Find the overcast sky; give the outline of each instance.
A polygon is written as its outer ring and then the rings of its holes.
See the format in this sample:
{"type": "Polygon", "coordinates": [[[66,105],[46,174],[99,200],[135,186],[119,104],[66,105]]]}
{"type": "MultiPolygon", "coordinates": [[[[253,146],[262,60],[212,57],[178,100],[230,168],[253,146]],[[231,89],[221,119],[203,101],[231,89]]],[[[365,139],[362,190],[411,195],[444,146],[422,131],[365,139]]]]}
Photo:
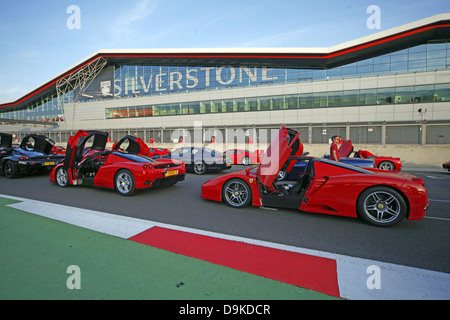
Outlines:
{"type": "Polygon", "coordinates": [[[432,16],[441,13],[450,13],[450,0],[369,0],[318,0],[314,1],[292,0],[228,0],[224,1],[210,0],[107,0],[86,1],[82,0],[17,0],[13,1],[3,1],[0,13],[0,101],[15,100],[100,49],[205,48],[270,47],[328,47],[432,16]],[[367,20],[373,18],[374,12],[366,13],[370,5],[377,5],[380,10],[379,29],[367,28],[367,20]]]}

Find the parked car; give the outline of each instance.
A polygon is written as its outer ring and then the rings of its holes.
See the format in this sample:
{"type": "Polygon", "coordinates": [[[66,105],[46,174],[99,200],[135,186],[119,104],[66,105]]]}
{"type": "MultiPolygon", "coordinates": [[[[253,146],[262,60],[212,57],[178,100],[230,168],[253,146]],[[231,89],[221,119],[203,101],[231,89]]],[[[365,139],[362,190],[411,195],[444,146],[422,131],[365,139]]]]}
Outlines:
{"type": "Polygon", "coordinates": [[[64,155],[66,151],[66,148],[62,146],[55,146],[57,145],[53,146],[52,151],[51,149],[51,153],[56,154],[64,155]]]}
{"type": "Polygon", "coordinates": [[[355,152],[351,140],[344,140],[342,144],[339,149],[339,153],[341,158],[341,161],[347,159],[373,159],[375,167],[383,170],[394,171],[400,171],[402,166],[400,158],[389,157],[385,156],[377,156],[366,150],[359,150],[355,152]],[[353,154],[353,157],[350,156],[353,154]]]}
{"type": "Polygon", "coordinates": [[[264,151],[265,150],[258,150],[252,151],[241,149],[231,149],[224,152],[224,156],[229,156],[232,163],[233,164],[241,164],[246,165],[255,164],[259,163],[261,158],[263,157],[264,151]]]}
{"type": "Polygon", "coordinates": [[[442,165],[444,169],[447,169],[450,173],[450,160],[444,163],[442,164],[444,165],[442,165]]]}
{"type": "Polygon", "coordinates": [[[202,175],[208,172],[225,170],[231,168],[231,160],[222,153],[210,148],[186,146],[174,150],[169,154],[152,158],[163,158],[176,160],[185,162],[187,172],[194,172],[195,174],[202,175]]]}
{"type": "Polygon", "coordinates": [[[149,151],[147,155],[149,157],[159,156],[166,155],[170,154],[170,151],[166,148],[157,148],[151,147],[150,149],[149,147],[149,151]]]}
{"type": "Polygon", "coordinates": [[[361,217],[364,221],[377,226],[390,226],[405,218],[412,220],[424,219],[429,202],[426,188],[422,179],[406,173],[390,172],[374,168],[361,168],[326,159],[301,156],[303,148],[297,131],[282,127],[271,143],[259,165],[256,167],[220,176],[210,180],[202,185],[201,198],[224,202],[228,205],[235,208],[242,208],[248,205],[295,209],[303,211],[351,217],[361,217]],[[289,171],[299,161],[305,162],[305,171],[294,181],[277,182],[276,179],[279,171],[284,167],[289,171]]]}
{"type": "Polygon", "coordinates": [[[63,188],[72,185],[81,185],[103,187],[116,190],[120,194],[126,196],[132,195],[136,190],[162,186],[169,186],[185,179],[186,170],[183,162],[166,159],[153,159],[140,155],[141,150],[138,142],[134,139],[128,140],[127,151],[119,151],[120,146],[115,150],[105,150],[108,133],[99,131],[86,131],[80,130],[75,135],[70,137],[67,146],[67,151],[63,162],[55,167],[50,173],[50,181],[56,183],[63,188]]]}
{"type": "Polygon", "coordinates": [[[23,138],[19,147],[12,147],[12,136],[9,134],[1,134],[0,163],[0,174],[5,176],[7,178],[14,178],[21,175],[28,175],[40,172],[45,172],[49,171],[63,159],[63,155],[52,154],[51,151],[55,143],[50,139],[42,135],[30,134],[27,135],[23,138]]]}

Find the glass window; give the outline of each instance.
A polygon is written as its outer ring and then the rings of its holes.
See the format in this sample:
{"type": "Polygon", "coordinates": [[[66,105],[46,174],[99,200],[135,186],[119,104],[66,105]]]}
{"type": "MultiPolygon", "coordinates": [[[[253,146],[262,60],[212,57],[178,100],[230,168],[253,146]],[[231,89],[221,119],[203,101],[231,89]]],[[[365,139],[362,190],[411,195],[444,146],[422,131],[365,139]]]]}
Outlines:
{"type": "Polygon", "coordinates": [[[285,109],[284,97],[272,97],[272,109],[275,110],[280,110],[285,109]]]}
{"type": "Polygon", "coordinates": [[[313,79],[316,80],[325,80],[326,78],[326,71],[328,70],[313,70],[313,79]]]}
{"type": "Polygon", "coordinates": [[[299,108],[303,109],[304,108],[311,108],[313,105],[313,101],[312,94],[301,94],[298,96],[299,102],[299,108]]]}
{"type": "Polygon", "coordinates": [[[300,70],[299,73],[298,78],[299,76],[299,80],[305,81],[309,81],[313,79],[313,74],[312,70],[300,70]]]}
{"type": "Polygon", "coordinates": [[[382,88],[377,90],[377,104],[389,104],[394,102],[394,89],[392,88],[382,88]]]}
{"type": "Polygon", "coordinates": [[[260,110],[271,110],[271,101],[269,97],[261,97],[260,100],[260,110]]]}
{"type": "Polygon", "coordinates": [[[258,98],[247,98],[247,102],[249,110],[250,111],[257,111],[258,109],[258,98]]]}
{"type": "Polygon", "coordinates": [[[428,59],[427,62],[427,69],[444,69],[446,64],[446,59],[445,57],[441,57],[441,58],[428,59]]]}
{"type": "Polygon", "coordinates": [[[436,97],[435,101],[450,101],[450,84],[436,84],[435,87],[434,96],[436,97]]]}
{"type": "Polygon", "coordinates": [[[321,93],[314,93],[313,96],[313,107],[317,108],[320,107],[327,107],[328,105],[328,93],[324,92],[319,92],[321,93]]]}
{"type": "Polygon", "coordinates": [[[389,54],[385,55],[383,55],[378,57],[374,57],[373,59],[373,63],[376,64],[389,64],[391,61],[391,55],[389,54]]]}
{"type": "Polygon", "coordinates": [[[375,74],[381,74],[388,73],[390,70],[390,64],[388,63],[386,64],[375,64],[373,68],[375,74]]]}
{"type": "Polygon", "coordinates": [[[408,71],[422,71],[426,70],[427,64],[427,60],[416,60],[412,61],[409,61],[408,64],[408,71]]]}
{"type": "Polygon", "coordinates": [[[331,107],[337,107],[342,106],[342,92],[338,91],[339,92],[330,92],[328,95],[328,106],[331,107]]]}
{"type": "Polygon", "coordinates": [[[297,109],[298,107],[298,99],[297,95],[289,95],[290,96],[286,96],[285,100],[286,106],[288,109],[297,109]]]}
{"type": "Polygon", "coordinates": [[[426,85],[422,86],[416,86],[415,89],[415,93],[414,102],[433,102],[434,100],[434,85],[426,85]]]}
{"type": "Polygon", "coordinates": [[[408,59],[408,55],[406,54],[400,54],[394,55],[394,53],[391,57],[391,63],[406,62],[408,59]]]}
{"type": "Polygon", "coordinates": [[[391,65],[391,71],[394,72],[406,72],[407,70],[408,64],[405,60],[405,62],[392,62],[391,65]]]}
{"type": "Polygon", "coordinates": [[[327,72],[327,78],[341,78],[342,76],[342,72],[341,67],[337,67],[337,68],[328,69],[327,72]]]}
{"type": "Polygon", "coordinates": [[[343,92],[342,101],[342,105],[345,106],[353,106],[358,105],[359,91],[357,90],[353,90],[349,91],[345,91],[343,92]]]}
{"type": "Polygon", "coordinates": [[[411,53],[409,54],[409,58],[410,62],[412,60],[418,60],[425,59],[427,58],[427,54],[424,50],[423,52],[411,53]]]}
{"type": "Polygon", "coordinates": [[[395,97],[394,103],[410,103],[414,101],[414,98],[415,90],[414,86],[411,86],[407,87],[402,87],[396,88],[395,97]]]}
{"type": "Polygon", "coordinates": [[[427,45],[425,44],[421,44],[423,45],[419,45],[414,47],[409,48],[408,52],[410,53],[425,52],[427,51],[427,45]]]}

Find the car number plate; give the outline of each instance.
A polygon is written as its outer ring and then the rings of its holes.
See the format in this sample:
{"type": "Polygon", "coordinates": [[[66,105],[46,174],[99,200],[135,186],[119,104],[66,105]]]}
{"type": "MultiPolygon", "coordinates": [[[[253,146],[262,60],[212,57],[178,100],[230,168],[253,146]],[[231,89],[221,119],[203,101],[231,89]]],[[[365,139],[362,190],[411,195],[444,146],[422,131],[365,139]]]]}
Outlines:
{"type": "Polygon", "coordinates": [[[166,177],[171,176],[178,174],[178,170],[171,170],[166,172],[166,177]]]}
{"type": "Polygon", "coordinates": [[[55,165],[55,162],[44,162],[45,167],[46,166],[55,165]]]}

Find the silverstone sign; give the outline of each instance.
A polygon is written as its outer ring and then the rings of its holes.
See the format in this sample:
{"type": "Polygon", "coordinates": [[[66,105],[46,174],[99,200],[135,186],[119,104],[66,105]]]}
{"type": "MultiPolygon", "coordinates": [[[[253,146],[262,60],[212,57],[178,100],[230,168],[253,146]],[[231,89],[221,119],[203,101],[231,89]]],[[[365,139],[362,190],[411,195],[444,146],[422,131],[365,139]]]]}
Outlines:
{"type": "MultiPolygon", "coordinates": [[[[116,76],[114,83],[114,95],[118,96],[139,95],[180,91],[200,89],[211,89],[238,86],[247,86],[251,85],[266,84],[278,80],[278,76],[274,75],[276,69],[270,68],[219,66],[221,67],[192,67],[180,68],[175,71],[167,70],[162,69],[141,75],[122,75],[119,80],[116,76]]],[[[134,68],[133,66],[128,68],[134,68]]]]}

